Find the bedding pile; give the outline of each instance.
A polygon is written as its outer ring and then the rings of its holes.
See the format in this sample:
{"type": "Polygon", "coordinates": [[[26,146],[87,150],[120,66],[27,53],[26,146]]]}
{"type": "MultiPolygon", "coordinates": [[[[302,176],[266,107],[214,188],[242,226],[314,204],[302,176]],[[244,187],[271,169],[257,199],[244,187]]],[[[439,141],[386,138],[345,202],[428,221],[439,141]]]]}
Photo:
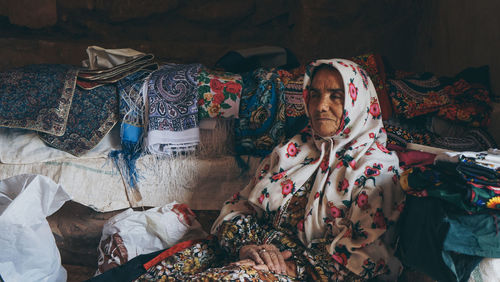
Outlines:
{"type": "Polygon", "coordinates": [[[402,174],[400,179],[401,185],[407,194],[407,200],[400,224],[400,233],[399,256],[402,262],[407,266],[420,271],[439,281],[466,281],[471,277],[471,273],[476,272],[474,276],[478,276],[477,272],[482,269],[480,263],[484,258],[497,263],[500,257],[500,245],[498,223],[498,216],[500,216],[500,155],[497,149],[480,152],[449,152],[438,154],[433,162],[408,167],[402,174]]]}

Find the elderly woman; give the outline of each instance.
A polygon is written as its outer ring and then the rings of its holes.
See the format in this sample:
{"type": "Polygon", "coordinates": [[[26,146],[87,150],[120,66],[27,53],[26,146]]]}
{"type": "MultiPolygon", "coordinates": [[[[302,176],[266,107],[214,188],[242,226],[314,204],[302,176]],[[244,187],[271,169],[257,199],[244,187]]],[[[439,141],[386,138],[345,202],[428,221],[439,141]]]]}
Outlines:
{"type": "MultiPolygon", "coordinates": [[[[310,64],[304,77],[304,96],[310,125],[297,135],[274,149],[261,163],[252,181],[238,194],[226,203],[212,228],[212,232],[231,263],[215,268],[213,263],[198,262],[199,273],[187,278],[187,273],[175,273],[173,266],[162,271],[165,275],[185,279],[198,279],[297,280],[364,280],[379,276],[387,280],[395,280],[401,269],[399,262],[393,255],[391,244],[393,240],[392,231],[403,207],[404,195],[399,186],[398,158],[385,148],[386,134],[382,124],[380,108],[374,86],[364,70],[351,61],[339,59],[327,60],[319,60],[310,64]]],[[[198,249],[200,259],[209,248],[200,245],[198,249]]]]}

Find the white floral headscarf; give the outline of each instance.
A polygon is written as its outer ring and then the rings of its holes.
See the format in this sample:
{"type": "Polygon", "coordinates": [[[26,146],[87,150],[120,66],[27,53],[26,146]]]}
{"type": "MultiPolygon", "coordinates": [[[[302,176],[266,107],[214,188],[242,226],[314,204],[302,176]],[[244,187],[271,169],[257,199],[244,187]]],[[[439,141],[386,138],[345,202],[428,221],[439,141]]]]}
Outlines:
{"type": "Polygon", "coordinates": [[[327,239],[329,244],[326,248],[335,260],[354,273],[363,276],[364,267],[369,264],[380,266],[391,264],[393,260],[392,251],[382,242],[389,227],[393,226],[398,218],[403,207],[404,195],[399,185],[399,166],[396,154],[388,151],[385,147],[387,137],[382,122],[380,107],[374,85],[365,71],[353,62],[341,59],[317,60],[308,66],[304,79],[304,97],[306,102],[310,83],[310,76],[314,68],[322,64],[329,64],[339,71],[343,79],[345,91],[343,120],[338,131],[333,136],[326,138],[318,136],[310,126],[287,142],[277,147],[273,151],[261,164],[254,179],[240,194],[240,202],[233,201],[224,206],[212,230],[214,233],[219,224],[235,216],[252,212],[260,215],[267,211],[276,211],[292,197],[294,191],[315,175],[304,216],[297,229],[298,236],[305,246],[310,247],[313,243],[327,239]]]}

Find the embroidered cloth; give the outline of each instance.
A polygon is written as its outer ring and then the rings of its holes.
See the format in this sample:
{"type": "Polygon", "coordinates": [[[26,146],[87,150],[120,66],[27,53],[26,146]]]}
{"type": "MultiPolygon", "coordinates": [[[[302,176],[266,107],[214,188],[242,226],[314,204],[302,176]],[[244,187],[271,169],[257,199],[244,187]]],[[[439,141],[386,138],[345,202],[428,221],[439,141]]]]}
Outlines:
{"type": "Polygon", "coordinates": [[[76,156],[80,156],[95,147],[112,128],[118,120],[118,98],[115,84],[104,85],[104,86],[87,91],[76,87],[70,110],[65,133],[61,136],[55,136],[50,134],[39,132],[39,137],[49,145],[63,151],[67,152],[76,156]]]}
{"type": "Polygon", "coordinates": [[[200,72],[197,78],[198,84],[198,112],[200,120],[207,118],[238,118],[239,107],[243,83],[241,75],[227,72],[216,71],[205,68],[201,68],[200,72]]]}
{"type": "Polygon", "coordinates": [[[269,69],[259,68],[252,72],[244,74],[244,86],[241,100],[239,116],[235,124],[235,150],[238,155],[251,155],[264,156],[268,155],[271,151],[284,137],[285,117],[284,86],[277,69],[269,69]]]}
{"type": "MultiPolygon", "coordinates": [[[[322,253],[332,257],[334,262],[329,265],[331,273],[338,273],[337,279],[343,278],[342,267],[365,279],[382,274],[393,275],[392,279],[396,278],[400,270],[400,264],[393,255],[393,250],[387,244],[392,241],[390,234],[402,210],[405,197],[399,185],[399,168],[397,155],[385,148],[387,136],[383,127],[380,108],[375,88],[366,72],[353,62],[340,59],[314,61],[309,67],[304,78],[304,94],[308,95],[311,71],[320,64],[330,64],[338,70],[342,76],[345,89],[345,97],[343,122],[336,135],[322,139],[309,127],[288,141],[280,144],[272,152],[260,165],[253,180],[237,196],[226,203],[212,229],[213,235],[226,222],[240,215],[253,214],[263,220],[285,208],[287,201],[312,177],[313,182],[303,214],[299,218],[294,230],[302,244],[307,247],[304,253],[308,260],[314,260],[314,253],[322,253]]],[[[278,231],[282,223],[279,219],[271,223],[278,231]]]]}
{"type": "Polygon", "coordinates": [[[0,126],[4,127],[19,128],[33,130],[59,136],[63,135],[66,129],[66,125],[74,93],[77,73],[77,68],[66,65],[58,65],[44,64],[42,65],[30,65],[5,71],[0,73],[0,126]]]}
{"type": "Polygon", "coordinates": [[[145,99],[147,100],[146,104],[148,120],[147,128],[146,147],[151,153],[161,155],[172,155],[185,152],[193,152],[199,143],[198,112],[197,102],[198,100],[198,84],[197,79],[201,65],[197,64],[182,65],[178,64],[167,64],[162,66],[156,71],[152,73],[149,79],[145,82],[143,90],[146,94],[145,99]]]}

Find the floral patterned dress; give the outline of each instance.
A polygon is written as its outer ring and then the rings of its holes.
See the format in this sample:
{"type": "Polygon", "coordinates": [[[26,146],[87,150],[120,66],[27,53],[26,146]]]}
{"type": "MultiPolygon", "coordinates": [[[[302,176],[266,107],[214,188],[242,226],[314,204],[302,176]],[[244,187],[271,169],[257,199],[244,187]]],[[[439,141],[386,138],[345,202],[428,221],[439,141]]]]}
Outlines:
{"type": "Polygon", "coordinates": [[[210,232],[218,237],[220,248],[206,248],[200,243],[195,258],[189,257],[194,248],[187,248],[183,257],[176,254],[150,270],[142,279],[155,279],[234,280],[290,280],[290,277],[228,264],[238,260],[238,254],[241,247],[248,244],[273,244],[282,250],[290,250],[297,267],[297,280],[323,280],[346,281],[370,279],[381,274],[386,279],[395,281],[402,268],[400,263],[394,256],[394,228],[404,205],[404,194],[399,184],[399,161],[396,155],[385,148],[387,137],[381,118],[381,112],[375,87],[365,71],[356,63],[341,59],[313,61],[306,70],[303,89],[304,100],[307,105],[312,72],[318,65],[327,64],[337,69],[342,77],[345,90],[342,120],[337,132],[330,136],[319,136],[310,125],[287,141],[280,144],[263,160],[251,182],[224,205],[210,232]]]}
{"type": "Polygon", "coordinates": [[[329,276],[332,279],[341,278],[345,281],[361,281],[365,279],[346,270],[327,253],[321,243],[316,244],[313,248],[305,248],[296,235],[304,214],[308,196],[311,189],[312,177],[304,186],[297,190],[280,212],[271,212],[261,219],[251,215],[243,215],[224,222],[219,229],[218,236],[196,243],[164,259],[157,264],[148,269],[147,273],[141,276],[137,281],[215,281],[226,280],[265,281],[286,281],[301,280],[327,281],[329,276]],[[297,268],[297,276],[293,278],[289,276],[254,269],[253,267],[232,265],[230,263],[239,260],[239,251],[243,246],[249,244],[273,244],[283,251],[287,250],[292,252],[291,260],[295,261],[297,268]]]}

